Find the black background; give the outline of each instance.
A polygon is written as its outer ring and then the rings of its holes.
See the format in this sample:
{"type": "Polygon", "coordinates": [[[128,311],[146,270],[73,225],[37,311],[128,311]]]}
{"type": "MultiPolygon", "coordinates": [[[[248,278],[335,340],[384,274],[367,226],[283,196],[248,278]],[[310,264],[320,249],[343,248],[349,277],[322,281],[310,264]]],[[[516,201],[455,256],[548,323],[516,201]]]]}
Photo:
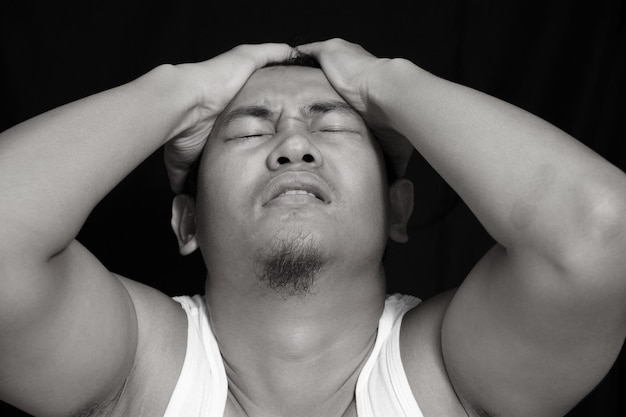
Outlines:
{"type": "MultiPolygon", "coordinates": [[[[0,89],[2,104],[0,123],[2,130],[54,107],[131,80],[159,64],[205,60],[239,44],[277,41],[295,44],[339,36],[360,44],[378,56],[407,58],[435,74],[475,88],[515,104],[538,115],[576,137],[624,171],[626,167],[626,109],[624,99],[626,72],[626,8],[622,1],[575,2],[552,0],[540,2],[484,0],[446,0],[366,2],[321,2],[269,1],[252,3],[184,0],[173,2],[129,2],[117,1],[84,1],[81,5],[35,2],[3,3],[1,12],[0,89]]],[[[181,258],[169,226],[171,194],[159,150],[117,187],[93,212],[78,237],[109,269],[158,288],[171,295],[203,292],[204,269],[199,255],[181,258]]],[[[410,243],[390,246],[386,259],[390,292],[400,291],[424,298],[459,284],[472,266],[493,243],[461,200],[417,154],[410,165],[409,176],[416,184],[416,210],[410,222],[410,243]]],[[[623,354],[603,382],[568,416],[626,416],[626,360],[623,354]]],[[[22,415],[0,402],[0,415],[22,415]]]]}

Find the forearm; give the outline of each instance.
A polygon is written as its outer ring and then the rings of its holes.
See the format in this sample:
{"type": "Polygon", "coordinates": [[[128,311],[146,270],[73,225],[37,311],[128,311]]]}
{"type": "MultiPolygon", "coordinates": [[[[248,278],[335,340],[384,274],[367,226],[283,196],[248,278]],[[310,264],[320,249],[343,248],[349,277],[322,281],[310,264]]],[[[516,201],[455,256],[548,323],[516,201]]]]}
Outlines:
{"type": "Polygon", "coordinates": [[[91,210],[114,186],[142,161],[175,134],[187,109],[183,98],[175,95],[175,80],[173,67],[161,67],[130,83],[60,107],[9,129],[0,136],[0,193],[4,196],[0,201],[0,229],[4,242],[15,250],[25,249],[43,256],[49,256],[62,250],[76,235],[91,210]]]}
{"type": "Polygon", "coordinates": [[[397,60],[384,83],[386,88],[374,89],[374,101],[382,111],[388,123],[410,140],[416,148],[460,195],[493,237],[507,248],[533,248],[549,255],[560,256],[564,246],[592,240],[598,233],[603,240],[617,218],[615,211],[624,204],[626,188],[625,178],[622,172],[554,126],[516,107],[476,91],[438,78],[403,60],[397,60]]]}

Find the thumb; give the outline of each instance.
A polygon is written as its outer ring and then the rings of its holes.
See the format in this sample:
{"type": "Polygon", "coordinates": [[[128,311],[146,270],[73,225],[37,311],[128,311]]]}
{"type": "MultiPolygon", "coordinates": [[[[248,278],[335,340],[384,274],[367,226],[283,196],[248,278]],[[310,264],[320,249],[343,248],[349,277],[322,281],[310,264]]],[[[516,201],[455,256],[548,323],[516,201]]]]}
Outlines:
{"type": "Polygon", "coordinates": [[[305,45],[300,45],[295,48],[296,50],[305,54],[310,55],[318,59],[319,60],[321,53],[323,48],[324,42],[312,42],[314,43],[303,44],[305,45]]]}

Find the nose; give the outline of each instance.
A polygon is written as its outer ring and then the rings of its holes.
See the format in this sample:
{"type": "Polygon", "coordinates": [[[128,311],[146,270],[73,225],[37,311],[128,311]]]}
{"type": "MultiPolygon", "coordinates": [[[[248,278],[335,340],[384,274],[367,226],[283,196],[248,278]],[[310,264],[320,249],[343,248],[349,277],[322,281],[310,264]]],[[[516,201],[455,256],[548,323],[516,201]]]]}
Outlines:
{"type": "Polygon", "coordinates": [[[323,159],[321,152],[311,140],[311,139],[305,132],[292,132],[285,135],[277,144],[267,158],[267,165],[270,170],[277,170],[290,164],[297,165],[302,165],[308,167],[318,167],[322,165],[323,159]]]}

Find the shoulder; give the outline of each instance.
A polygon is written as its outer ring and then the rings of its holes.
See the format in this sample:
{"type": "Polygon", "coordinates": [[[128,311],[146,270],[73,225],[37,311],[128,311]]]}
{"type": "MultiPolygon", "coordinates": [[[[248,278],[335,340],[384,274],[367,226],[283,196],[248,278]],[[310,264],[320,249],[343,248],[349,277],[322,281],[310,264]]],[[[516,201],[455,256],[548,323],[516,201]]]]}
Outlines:
{"type": "Polygon", "coordinates": [[[153,288],[137,282],[121,278],[122,282],[130,295],[136,311],[138,332],[138,340],[134,366],[126,382],[112,416],[133,415],[163,415],[180,374],[185,356],[187,341],[187,317],[181,305],[168,296],[153,288]]]}
{"type": "Polygon", "coordinates": [[[412,392],[424,415],[467,416],[452,386],[444,364],[441,346],[441,330],[444,317],[455,291],[454,289],[436,296],[421,303],[407,313],[403,318],[400,336],[400,349],[403,366],[412,392]]]}

